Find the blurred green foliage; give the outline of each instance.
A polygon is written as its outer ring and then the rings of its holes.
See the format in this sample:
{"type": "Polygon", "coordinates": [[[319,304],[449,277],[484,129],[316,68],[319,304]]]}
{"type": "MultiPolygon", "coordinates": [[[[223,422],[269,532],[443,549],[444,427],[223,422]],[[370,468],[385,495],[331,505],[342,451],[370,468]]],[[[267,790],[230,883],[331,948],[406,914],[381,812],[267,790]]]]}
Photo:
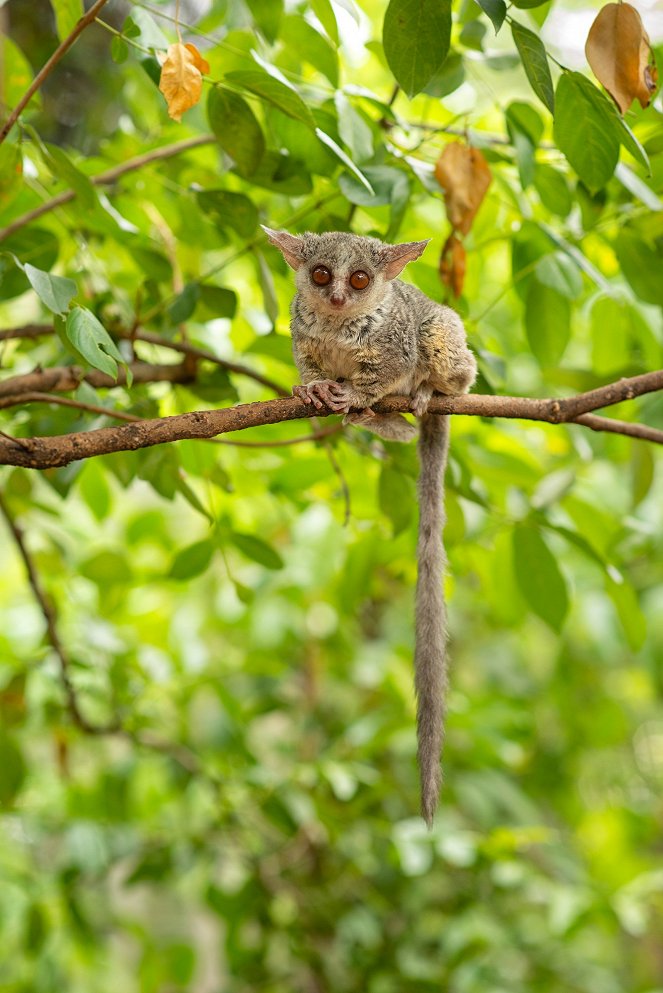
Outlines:
{"type": "MultiPolygon", "coordinates": [[[[446,535],[453,665],[442,806],[431,834],[418,817],[411,668],[416,530],[414,447],[382,444],[355,430],[323,441],[257,449],[193,442],[106,457],[39,474],[3,468],[1,490],[58,613],[57,623],[81,713],[91,726],[120,721],[119,733],[87,734],[71,720],[58,660],[11,533],[3,524],[0,551],[0,941],[0,989],[9,993],[284,993],[318,991],[494,993],[655,993],[663,987],[661,825],[663,817],[663,470],[656,446],[581,428],[454,418],[446,535]]],[[[0,341],[3,376],[84,360],[113,370],[132,353],[116,333],[136,323],[173,341],[185,323],[188,340],[289,387],[294,378],[287,327],[292,276],[259,233],[258,222],[301,230],[349,229],[393,240],[433,239],[406,278],[443,300],[435,261],[450,230],[432,167],[443,146],[466,130],[490,162],[494,182],[467,239],[468,275],[459,307],[481,366],[480,392],[559,396],[662,366],[663,245],[661,103],[628,114],[636,145],[592,82],[550,66],[543,46],[567,63],[559,20],[575,11],[568,3],[518,3],[509,33],[501,0],[436,5],[393,0],[382,50],[382,3],[229,0],[204,7],[182,3],[183,37],[196,43],[212,66],[202,102],[177,125],[167,119],[154,52],[175,40],[174,3],[110,5],[55,70],[0,152],[2,221],[7,225],[62,190],[77,197],[7,237],[0,256],[0,319],[4,328],[51,319],[75,303],[58,335],[0,341]],[[88,176],[211,128],[217,141],[128,173],[110,187],[93,186],[88,176]],[[407,64],[410,15],[432,7],[439,30],[416,35],[417,64],[407,64]],[[588,162],[589,135],[604,134],[604,153],[588,162]],[[549,110],[561,77],[555,131],[549,110]]],[[[83,383],[74,399],[146,417],[267,398],[270,391],[252,379],[201,362],[190,386],[159,383],[103,392],[83,383]]],[[[5,101],[12,107],[55,44],[56,20],[46,2],[5,5],[5,101]]],[[[60,434],[116,422],[81,410],[37,402],[3,410],[2,430],[15,436],[60,434]]],[[[302,436],[308,424],[263,427],[229,439],[269,443],[302,436]]],[[[660,394],[614,410],[663,429],[660,394]]],[[[62,38],[80,11],[76,3],[57,2],[57,30],[62,38]]],[[[174,362],[173,353],[137,340],[139,358],[174,362]]]]}

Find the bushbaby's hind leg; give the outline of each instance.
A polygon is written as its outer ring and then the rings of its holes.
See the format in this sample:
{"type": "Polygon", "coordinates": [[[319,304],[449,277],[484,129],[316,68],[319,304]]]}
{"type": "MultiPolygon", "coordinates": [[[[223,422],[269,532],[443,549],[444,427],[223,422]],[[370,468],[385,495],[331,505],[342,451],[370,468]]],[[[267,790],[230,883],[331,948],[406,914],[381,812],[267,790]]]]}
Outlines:
{"type": "Polygon", "coordinates": [[[401,414],[376,414],[368,408],[363,411],[350,413],[345,416],[343,423],[365,428],[385,440],[407,442],[413,439],[418,433],[416,427],[409,422],[401,414]]]}

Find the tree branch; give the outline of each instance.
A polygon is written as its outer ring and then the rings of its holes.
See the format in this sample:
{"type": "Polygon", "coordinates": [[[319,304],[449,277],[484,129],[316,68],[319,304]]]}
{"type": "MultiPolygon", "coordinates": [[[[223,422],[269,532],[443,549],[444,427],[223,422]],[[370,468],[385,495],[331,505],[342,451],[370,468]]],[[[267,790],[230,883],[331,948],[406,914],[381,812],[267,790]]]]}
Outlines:
{"type": "MultiPolygon", "coordinates": [[[[223,359],[212,352],[184,342],[169,340],[160,335],[138,329],[124,329],[114,332],[117,338],[132,341],[143,341],[194,358],[210,362],[230,372],[250,378],[264,386],[280,396],[289,396],[290,392],[278,383],[243,364],[223,359]]],[[[22,327],[7,329],[0,332],[0,342],[15,339],[35,339],[53,334],[53,325],[30,324],[22,327]]],[[[0,381],[0,396],[7,394],[7,385],[13,380],[0,381]]],[[[37,390],[50,388],[35,386],[37,390]]],[[[19,392],[21,388],[10,391],[19,392]]]]}
{"type": "MultiPolygon", "coordinates": [[[[43,370],[38,368],[32,372],[8,378],[0,382],[0,397],[14,397],[24,393],[64,392],[74,390],[84,381],[96,388],[110,388],[126,386],[127,376],[125,368],[119,366],[117,379],[97,370],[86,370],[79,366],[54,367],[43,370]]],[[[157,382],[189,383],[195,380],[195,375],[184,363],[170,364],[155,364],[136,362],[129,365],[134,384],[157,382]]]]}
{"type": "Polygon", "coordinates": [[[2,144],[25,107],[56,65],[66,53],[86,27],[93,21],[100,10],[106,4],[107,0],[97,0],[90,9],[80,18],[72,31],[61,43],[37,74],[25,93],[10,115],[0,131],[0,144],[2,144]]]}
{"type": "MultiPolygon", "coordinates": [[[[93,176],[89,177],[91,183],[96,186],[111,184],[127,173],[137,170],[150,163],[178,155],[193,148],[216,142],[213,135],[205,134],[154,149],[93,176]]],[[[69,189],[60,193],[17,218],[4,228],[0,229],[0,241],[5,239],[34,220],[74,199],[77,195],[75,190],[69,189]]]]}
{"type": "MultiPolygon", "coordinates": [[[[104,454],[138,449],[185,439],[203,439],[256,426],[315,416],[328,416],[332,412],[324,409],[317,411],[297,398],[289,397],[213,410],[199,411],[61,436],[34,438],[0,439],[0,463],[42,469],[65,465],[73,461],[104,454]]],[[[434,397],[430,409],[432,413],[524,419],[557,424],[575,422],[596,429],[615,431],[614,422],[607,418],[586,419],[586,415],[595,410],[663,389],[663,369],[639,376],[626,378],[597,389],[566,398],[548,399],[482,395],[467,395],[456,397],[434,397]]],[[[380,413],[408,412],[410,400],[404,397],[390,397],[373,406],[380,413]]],[[[663,443],[663,432],[646,428],[648,440],[663,443]]]]}

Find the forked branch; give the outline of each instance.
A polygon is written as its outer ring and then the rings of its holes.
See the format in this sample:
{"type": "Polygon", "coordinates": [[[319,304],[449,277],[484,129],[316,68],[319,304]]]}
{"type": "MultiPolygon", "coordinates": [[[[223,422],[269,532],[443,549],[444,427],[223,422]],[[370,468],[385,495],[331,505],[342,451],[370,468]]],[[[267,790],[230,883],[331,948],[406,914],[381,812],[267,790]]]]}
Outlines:
{"type": "MultiPolygon", "coordinates": [[[[186,439],[206,439],[247,428],[316,416],[328,416],[332,413],[324,408],[318,411],[295,397],[280,398],[221,409],[200,411],[58,436],[14,439],[0,435],[0,463],[38,469],[52,468],[99,455],[139,449],[186,439]]],[[[481,395],[433,398],[430,409],[433,413],[531,420],[553,424],[576,423],[592,428],[628,435],[663,444],[663,431],[636,424],[615,421],[594,415],[593,411],[663,389],[663,369],[646,374],[623,379],[600,388],[566,398],[550,399],[481,395]]],[[[379,413],[408,412],[410,402],[404,397],[388,397],[373,407],[379,413]]]]}

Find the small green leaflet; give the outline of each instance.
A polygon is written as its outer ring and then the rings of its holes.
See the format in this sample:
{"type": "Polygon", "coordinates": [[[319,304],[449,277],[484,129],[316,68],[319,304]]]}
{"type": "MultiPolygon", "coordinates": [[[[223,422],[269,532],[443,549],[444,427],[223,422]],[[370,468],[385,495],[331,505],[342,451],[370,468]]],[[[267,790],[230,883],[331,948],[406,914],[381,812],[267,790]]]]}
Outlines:
{"type": "Polygon", "coordinates": [[[75,306],[68,314],[65,327],[66,337],[73,346],[86,360],[90,365],[116,379],[117,375],[117,363],[125,364],[123,359],[116,346],[106,330],[91,311],[86,308],[75,306]]]}
{"type": "Polygon", "coordinates": [[[384,53],[390,69],[407,96],[411,98],[420,93],[440,70],[449,51],[451,31],[451,0],[391,0],[385,15],[383,29],[383,41],[384,53]]]}
{"type": "Polygon", "coordinates": [[[523,524],[516,526],[513,532],[513,563],[516,582],[524,598],[534,613],[547,623],[555,631],[561,630],[569,605],[566,583],[556,561],[543,537],[535,527],[523,524]]]}
{"type": "Polygon", "coordinates": [[[511,25],[513,38],[519,53],[526,74],[534,92],[549,110],[554,114],[555,102],[552,80],[545,49],[537,35],[517,22],[512,21],[511,25]]]}
{"type": "Polygon", "coordinates": [[[37,268],[27,262],[22,268],[30,283],[44,305],[55,314],[63,315],[67,311],[70,303],[77,291],[76,283],[68,278],[56,276],[37,268]]]}
{"type": "Polygon", "coordinates": [[[261,127],[247,102],[240,96],[219,86],[215,86],[210,89],[207,105],[207,110],[210,126],[221,147],[234,161],[241,175],[249,176],[255,172],[259,165],[265,150],[265,143],[261,127]]]}
{"type": "Polygon", "coordinates": [[[505,19],[507,12],[506,3],[502,0],[477,0],[478,4],[491,21],[493,25],[496,34],[498,33],[505,19]]]}
{"type": "Polygon", "coordinates": [[[173,561],[169,574],[169,578],[182,581],[191,579],[205,572],[211,561],[215,549],[211,540],[204,540],[192,544],[178,551],[173,561]]]}
{"type": "Polygon", "coordinates": [[[315,127],[315,133],[320,141],[330,149],[340,160],[358,179],[373,196],[374,193],[373,188],[364,174],[352,161],[334,140],[327,134],[319,128],[315,127]]]}
{"type": "Polygon", "coordinates": [[[276,570],[283,568],[284,564],[283,560],[276,550],[255,535],[233,532],[230,536],[231,542],[247,557],[269,569],[276,570]]]}

